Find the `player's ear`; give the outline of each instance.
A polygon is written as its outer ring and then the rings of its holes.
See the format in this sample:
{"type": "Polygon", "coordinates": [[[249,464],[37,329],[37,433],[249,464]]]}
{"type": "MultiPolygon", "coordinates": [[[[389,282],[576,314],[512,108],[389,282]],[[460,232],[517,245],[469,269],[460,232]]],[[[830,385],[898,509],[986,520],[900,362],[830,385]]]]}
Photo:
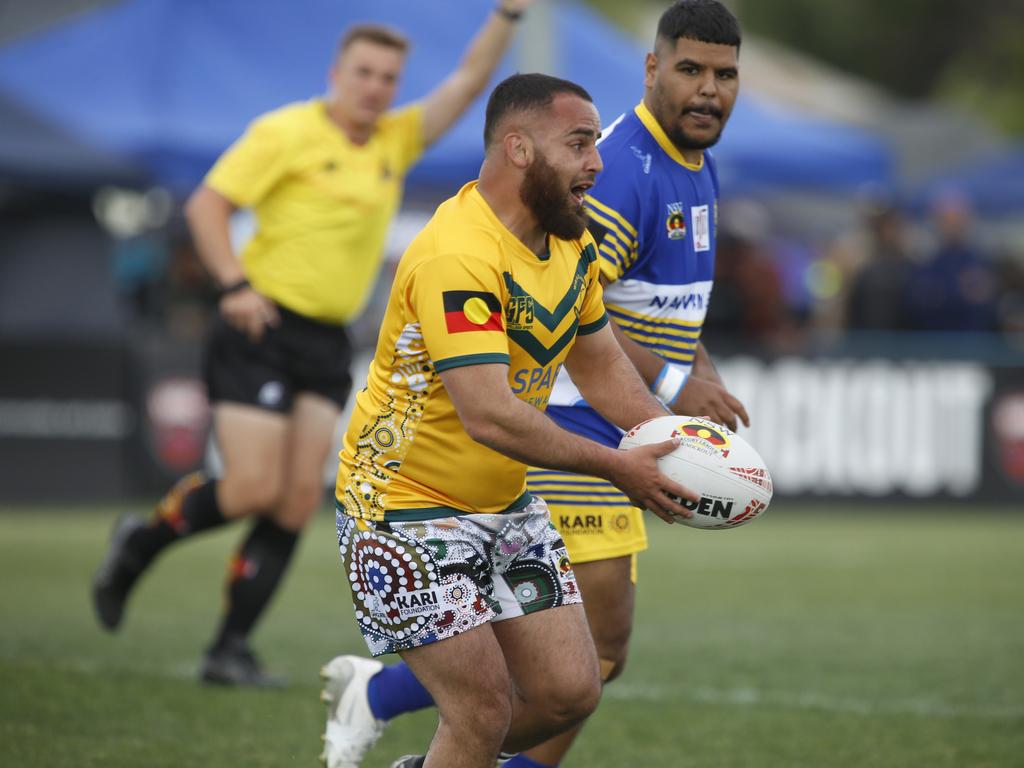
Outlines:
{"type": "Polygon", "coordinates": [[[645,60],[645,77],[644,84],[646,89],[650,89],[653,88],[657,69],[657,54],[654,52],[647,52],[645,60]]]}
{"type": "Polygon", "coordinates": [[[532,140],[525,134],[517,131],[513,131],[506,134],[504,138],[504,149],[509,162],[517,168],[524,169],[529,166],[533,159],[534,150],[532,140]]]}

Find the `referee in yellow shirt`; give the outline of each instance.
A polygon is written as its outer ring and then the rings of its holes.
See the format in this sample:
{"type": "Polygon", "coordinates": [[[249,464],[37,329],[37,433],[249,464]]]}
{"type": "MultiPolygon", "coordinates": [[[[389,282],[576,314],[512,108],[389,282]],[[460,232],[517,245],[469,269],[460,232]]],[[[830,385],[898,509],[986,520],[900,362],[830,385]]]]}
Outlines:
{"type": "Polygon", "coordinates": [[[214,411],[215,434],[225,467],[218,479],[195,474],[182,479],[159,504],[151,521],[129,516],[119,521],[93,585],[93,602],[100,623],[111,632],[119,627],[128,595],[139,577],[167,545],[248,515],[255,523],[229,566],[226,608],[218,633],[202,660],[201,679],[215,684],[268,686],[279,682],[264,672],[249,647],[248,637],[285,573],[301,530],[321,502],[324,467],[339,415],[349,395],[351,348],[344,326],[361,312],[378,272],[388,225],[399,206],[404,177],[427,147],[442,136],[487,84],[510,41],[517,22],[532,0],[501,0],[469,45],[459,66],[422,101],[392,111],[409,41],[391,28],[369,24],[350,27],[342,37],[325,97],[282,107],[256,119],[244,134],[220,159],[186,204],[186,215],[201,259],[221,287],[220,312],[206,351],[204,371],[214,411]],[[238,258],[229,243],[229,221],[235,209],[252,207],[258,221],[256,235],[238,258]]]}

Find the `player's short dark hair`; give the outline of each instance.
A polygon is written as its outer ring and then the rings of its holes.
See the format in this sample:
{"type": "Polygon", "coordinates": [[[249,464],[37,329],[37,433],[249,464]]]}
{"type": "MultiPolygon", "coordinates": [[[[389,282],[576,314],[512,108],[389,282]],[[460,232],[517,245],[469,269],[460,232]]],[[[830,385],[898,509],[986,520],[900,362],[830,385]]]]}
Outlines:
{"type": "Polygon", "coordinates": [[[404,54],[409,50],[410,44],[408,38],[393,28],[382,24],[365,23],[353,25],[346,29],[339,41],[337,55],[341,55],[354,43],[361,40],[379,45],[396,49],[404,54]]]}
{"type": "Polygon", "coordinates": [[[550,106],[557,94],[566,93],[578,96],[589,102],[594,100],[582,86],[567,80],[539,73],[517,74],[505,79],[495,87],[490,96],[486,108],[484,135],[484,146],[489,147],[494,137],[495,129],[504,116],[510,113],[545,109],[550,106]]]}
{"type": "Polygon", "coordinates": [[[678,38],[687,38],[701,42],[739,47],[741,42],[741,33],[738,21],[725,5],[717,0],[678,0],[660,16],[656,35],[655,46],[662,42],[674,45],[678,38]]]}

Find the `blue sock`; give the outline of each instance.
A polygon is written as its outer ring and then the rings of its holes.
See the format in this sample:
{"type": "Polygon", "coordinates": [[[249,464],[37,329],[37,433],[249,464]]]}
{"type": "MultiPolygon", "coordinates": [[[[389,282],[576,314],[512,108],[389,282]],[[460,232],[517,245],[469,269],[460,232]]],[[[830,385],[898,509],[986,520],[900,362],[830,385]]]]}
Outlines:
{"type": "Polygon", "coordinates": [[[434,705],[433,699],[430,694],[422,685],[404,662],[400,662],[394,665],[385,667],[369,680],[367,694],[369,707],[375,718],[382,720],[389,720],[399,714],[416,711],[434,705]]]}
{"type": "Polygon", "coordinates": [[[558,768],[557,764],[551,766],[537,762],[520,753],[505,762],[503,768],[558,768]]]}

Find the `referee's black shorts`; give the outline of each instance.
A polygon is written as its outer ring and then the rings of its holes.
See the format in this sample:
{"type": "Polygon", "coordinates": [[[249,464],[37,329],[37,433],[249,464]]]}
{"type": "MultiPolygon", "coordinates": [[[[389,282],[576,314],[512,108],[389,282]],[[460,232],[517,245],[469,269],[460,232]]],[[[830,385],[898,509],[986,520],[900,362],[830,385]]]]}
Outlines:
{"type": "Polygon", "coordinates": [[[237,402],[276,412],[290,412],[297,392],[312,392],[327,398],[344,408],[352,383],[350,371],[352,348],[344,326],[319,322],[278,306],[281,322],[277,327],[268,327],[259,341],[252,342],[245,333],[235,329],[218,312],[205,354],[204,375],[211,402],[237,402]]]}

